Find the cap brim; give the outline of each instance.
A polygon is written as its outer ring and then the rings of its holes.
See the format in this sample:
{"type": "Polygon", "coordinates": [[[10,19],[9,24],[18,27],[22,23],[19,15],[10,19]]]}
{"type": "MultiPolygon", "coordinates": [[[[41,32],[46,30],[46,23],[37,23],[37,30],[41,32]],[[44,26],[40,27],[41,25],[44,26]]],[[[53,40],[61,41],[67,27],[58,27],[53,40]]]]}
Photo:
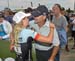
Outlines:
{"type": "Polygon", "coordinates": [[[30,12],[29,14],[28,12],[26,15],[25,13],[25,17],[31,16],[30,12]]]}
{"type": "Polygon", "coordinates": [[[32,14],[31,12],[32,16],[37,17],[41,15],[42,15],[40,11],[36,10],[37,11],[33,11],[32,14]]]}

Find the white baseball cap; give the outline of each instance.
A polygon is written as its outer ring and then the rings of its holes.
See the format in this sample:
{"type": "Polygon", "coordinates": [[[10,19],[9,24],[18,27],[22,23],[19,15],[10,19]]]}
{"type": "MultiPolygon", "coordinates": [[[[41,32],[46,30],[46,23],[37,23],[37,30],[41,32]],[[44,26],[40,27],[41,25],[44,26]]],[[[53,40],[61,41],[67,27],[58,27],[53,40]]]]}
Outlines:
{"type": "Polygon", "coordinates": [[[27,17],[31,15],[30,13],[25,13],[21,11],[20,11],[14,15],[13,18],[13,22],[14,20],[17,24],[18,23],[25,17],[27,17]]]}

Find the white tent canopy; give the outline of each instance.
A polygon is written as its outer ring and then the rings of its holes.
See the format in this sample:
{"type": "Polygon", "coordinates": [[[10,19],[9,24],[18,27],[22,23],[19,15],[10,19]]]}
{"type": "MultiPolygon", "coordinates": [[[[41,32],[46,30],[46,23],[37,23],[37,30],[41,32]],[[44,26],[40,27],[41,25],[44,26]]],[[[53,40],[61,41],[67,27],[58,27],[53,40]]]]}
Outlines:
{"type": "Polygon", "coordinates": [[[8,7],[12,9],[20,9],[30,7],[34,6],[33,7],[33,8],[38,6],[39,4],[42,5],[42,4],[47,6],[49,10],[50,9],[52,9],[50,8],[54,5],[52,4],[58,3],[62,5],[63,7],[68,8],[74,9],[74,0],[0,0],[0,10],[5,9],[3,8],[8,7]]]}

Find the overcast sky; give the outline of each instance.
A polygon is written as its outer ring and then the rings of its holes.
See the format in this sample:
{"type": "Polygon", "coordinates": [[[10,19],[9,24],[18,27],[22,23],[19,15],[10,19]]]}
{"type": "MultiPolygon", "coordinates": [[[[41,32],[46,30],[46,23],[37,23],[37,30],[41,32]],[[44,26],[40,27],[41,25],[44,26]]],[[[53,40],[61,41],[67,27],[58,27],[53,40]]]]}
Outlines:
{"type": "Polygon", "coordinates": [[[33,3],[33,7],[36,7],[40,4],[38,3],[46,5],[48,8],[49,9],[51,9],[53,5],[53,4],[57,3],[62,4],[60,5],[66,8],[66,9],[69,8],[74,9],[74,0],[5,0],[0,0],[0,10],[2,10],[6,7],[8,7],[8,1],[9,1],[9,7],[12,9],[24,8],[31,7],[31,1],[33,3]]]}

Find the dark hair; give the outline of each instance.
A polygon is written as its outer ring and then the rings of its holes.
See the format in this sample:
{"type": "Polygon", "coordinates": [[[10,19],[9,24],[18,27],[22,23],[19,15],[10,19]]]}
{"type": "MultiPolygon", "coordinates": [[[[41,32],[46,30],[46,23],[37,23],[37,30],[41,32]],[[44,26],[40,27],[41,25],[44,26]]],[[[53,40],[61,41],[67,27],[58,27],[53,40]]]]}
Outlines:
{"type": "Polygon", "coordinates": [[[55,4],[55,6],[57,6],[61,11],[62,9],[60,4],[59,4],[55,4]]]}
{"type": "Polygon", "coordinates": [[[60,9],[63,11],[66,9],[63,7],[60,9]]]}
{"type": "Polygon", "coordinates": [[[0,13],[0,18],[4,18],[4,17],[3,13],[0,13]]]}
{"type": "Polygon", "coordinates": [[[26,9],[24,9],[25,13],[29,13],[33,11],[33,9],[29,7],[26,9]]]}
{"type": "Polygon", "coordinates": [[[13,15],[13,11],[9,8],[6,8],[3,10],[9,13],[9,15],[13,15]]]}
{"type": "Polygon", "coordinates": [[[11,10],[11,9],[7,7],[5,8],[3,9],[9,11],[11,10]]]}

